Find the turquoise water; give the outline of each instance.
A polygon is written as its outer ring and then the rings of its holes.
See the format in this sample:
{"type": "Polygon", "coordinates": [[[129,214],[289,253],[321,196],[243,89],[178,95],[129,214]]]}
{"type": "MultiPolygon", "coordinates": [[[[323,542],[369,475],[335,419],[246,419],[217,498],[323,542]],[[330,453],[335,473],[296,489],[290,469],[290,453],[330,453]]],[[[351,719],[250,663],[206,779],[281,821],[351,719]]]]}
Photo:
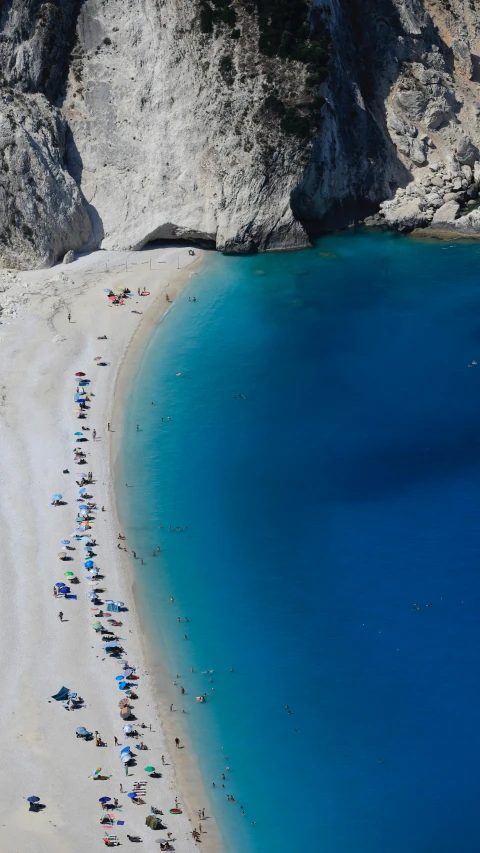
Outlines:
{"type": "Polygon", "coordinates": [[[129,543],[146,562],[139,572],[139,601],[155,651],[188,692],[177,701],[185,710],[206,785],[217,784],[211,796],[228,851],[318,850],[327,853],[445,853],[478,851],[478,765],[480,509],[480,365],[467,368],[480,354],[480,245],[424,244],[390,234],[352,233],[324,238],[313,251],[242,258],[212,255],[151,338],[127,407],[120,481],[134,485],[123,492],[129,516],[129,543]],[[206,691],[209,702],[199,706],[193,697],[206,691]]]}

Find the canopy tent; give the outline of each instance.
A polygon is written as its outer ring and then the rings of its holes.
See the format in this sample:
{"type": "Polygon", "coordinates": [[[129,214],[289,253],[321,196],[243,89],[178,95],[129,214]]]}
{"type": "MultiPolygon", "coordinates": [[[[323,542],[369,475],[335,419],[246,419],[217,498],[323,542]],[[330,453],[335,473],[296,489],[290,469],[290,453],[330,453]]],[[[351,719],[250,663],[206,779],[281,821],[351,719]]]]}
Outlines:
{"type": "Polygon", "coordinates": [[[64,701],[68,697],[70,693],[70,689],[65,687],[66,686],[62,686],[58,693],[52,696],[51,698],[57,701],[64,701]]]}

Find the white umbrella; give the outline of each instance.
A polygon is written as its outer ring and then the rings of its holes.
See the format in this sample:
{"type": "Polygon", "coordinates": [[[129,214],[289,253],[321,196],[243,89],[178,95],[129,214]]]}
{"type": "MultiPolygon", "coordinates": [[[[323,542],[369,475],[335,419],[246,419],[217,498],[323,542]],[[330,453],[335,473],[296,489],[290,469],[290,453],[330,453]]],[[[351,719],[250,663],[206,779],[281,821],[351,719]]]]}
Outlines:
{"type": "Polygon", "coordinates": [[[123,727],[123,729],[124,733],[129,734],[131,733],[133,729],[131,725],[127,725],[123,727]]]}

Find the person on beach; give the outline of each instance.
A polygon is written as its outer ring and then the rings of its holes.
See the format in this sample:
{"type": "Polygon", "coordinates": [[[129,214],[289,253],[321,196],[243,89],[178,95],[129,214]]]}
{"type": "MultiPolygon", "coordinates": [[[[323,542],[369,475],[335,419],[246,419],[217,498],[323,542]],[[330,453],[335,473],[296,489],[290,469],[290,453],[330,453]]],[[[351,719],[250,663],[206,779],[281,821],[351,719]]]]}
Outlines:
{"type": "Polygon", "coordinates": [[[136,428],[136,430],[139,431],[139,426],[137,423],[136,428]]]}
{"type": "Polygon", "coordinates": [[[110,431],[110,422],[108,422],[107,425],[107,430],[110,431]]]}
{"type": "Polygon", "coordinates": [[[97,439],[96,438],[96,429],[93,429],[92,436],[93,436],[93,440],[97,439]]]}
{"type": "Polygon", "coordinates": [[[161,757],[162,765],[165,765],[165,758],[163,754],[161,757]]]}
{"type": "Polygon", "coordinates": [[[132,554],[135,559],[137,558],[136,552],[132,550],[132,554]]]}
{"type": "Polygon", "coordinates": [[[114,738],[114,742],[116,747],[118,744],[118,739],[115,735],[114,738]]]}
{"type": "Polygon", "coordinates": [[[173,709],[173,704],[171,704],[170,706],[170,710],[172,713],[173,709]]]}
{"type": "Polygon", "coordinates": [[[54,585],[53,589],[53,593],[56,598],[57,596],[57,589],[54,585]]]}
{"type": "Polygon", "coordinates": [[[180,744],[180,740],[177,736],[175,739],[175,744],[176,748],[179,748],[180,744]]]}
{"type": "Polygon", "coordinates": [[[58,614],[58,616],[61,622],[63,622],[63,615],[64,615],[62,611],[61,610],[58,614]]]}
{"type": "Polygon", "coordinates": [[[123,790],[123,786],[121,782],[119,787],[120,789],[120,793],[121,793],[125,792],[123,790]]]}
{"type": "Polygon", "coordinates": [[[68,321],[70,324],[71,320],[71,314],[69,311],[68,316],[68,321]]]}

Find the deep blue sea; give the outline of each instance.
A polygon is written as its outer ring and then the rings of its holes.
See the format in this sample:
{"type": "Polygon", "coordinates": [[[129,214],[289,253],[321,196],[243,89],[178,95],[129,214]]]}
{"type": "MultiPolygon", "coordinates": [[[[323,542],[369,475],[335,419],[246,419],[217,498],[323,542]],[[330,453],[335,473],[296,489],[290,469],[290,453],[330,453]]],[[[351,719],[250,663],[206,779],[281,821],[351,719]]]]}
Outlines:
{"type": "Polygon", "coordinates": [[[139,573],[138,600],[155,652],[188,690],[182,698],[206,786],[217,783],[211,798],[229,853],[303,851],[329,853],[478,853],[480,642],[480,244],[423,243],[396,235],[351,232],[322,239],[313,250],[233,259],[212,254],[150,339],[127,407],[120,480],[134,485],[123,493],[128,513],[128,541],[146,561],[139,573]],[[205,706],[195,704],[195,694],[209,693],[205,706]]]}

